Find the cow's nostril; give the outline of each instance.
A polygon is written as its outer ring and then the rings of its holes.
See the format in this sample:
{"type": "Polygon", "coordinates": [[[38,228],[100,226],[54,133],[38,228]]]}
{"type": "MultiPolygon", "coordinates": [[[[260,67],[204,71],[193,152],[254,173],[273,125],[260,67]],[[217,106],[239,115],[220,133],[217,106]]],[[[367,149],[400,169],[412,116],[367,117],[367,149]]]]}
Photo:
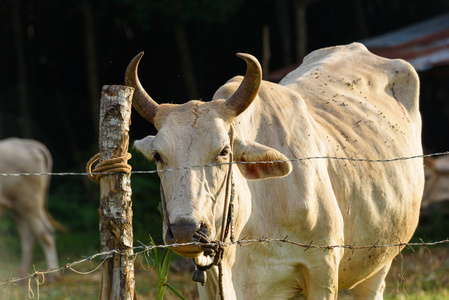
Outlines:
{"type": "Polygon", "coordinates": [[[173,243],[174,241],[174,236],[170,226],[167,228],[166,235],[166,242],[169,243],[173,243]]]}
{"type": "Polygon", "coordinates": [[[200,224],[200,228],[195,232],[193,236],[195,240],[205,243],[210,243],[209,232],[207,226],[205,222],[201,222],[200,224]]]}

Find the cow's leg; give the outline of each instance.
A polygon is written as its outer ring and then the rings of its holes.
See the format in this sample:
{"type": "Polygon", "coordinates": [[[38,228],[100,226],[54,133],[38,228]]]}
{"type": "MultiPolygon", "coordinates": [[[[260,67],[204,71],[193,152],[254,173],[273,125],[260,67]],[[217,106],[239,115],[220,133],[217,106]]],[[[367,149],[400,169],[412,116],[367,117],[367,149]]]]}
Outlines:
{"type": "MultiPolygon", "coordinates": [[[[47,219],[45,211],[37,211],[32,215],[25,216],[21,214],[15,214],[17,224],[21,238],[22,246],[22,265],[20,271],[23,276],[31,266],[32,254],[36,237],[41,246],[46,258],[48,268],[53,269],[58,267],[58,264],[56,248],[54,236],[54,230],[49,220],[47,219]]],[[[45,276],[49,282],[57,280],[60,275],[56,273],[51,273],[45,276]]]]}
{"type": "Polygon", "coordinates": [[[29,270],[31,266],[32,261],[32,257],[35,241],[35,237],[29,223],[22,216],[18,214],[14,214],[17,227],[21,242],[22,258],[21,266],[19,272],[19,276],[25,276],[29,270]]]}
{"type": "Polygon", "coordinates": [[[337,299],[338,295],[338,269],[341,250],[339,249],[334,249],[324,252],[320,250],[315,250],[317,255],[315,255],[314,261],[321,263],[312,267],[307,270],[308,276],[307,282],[306,295],[308,300],[323,299],[331,300],[333,299],[337,299]]]}
{"type": "Polygon", "coordinates": [[[318,276],[311,276],[309,280],[310,280],[308,288],[306,295],[308,300],[315,300],[321,299],[332,300],[337,299],[338,293],[338,283],[337,276],[333,276],[330,274],[323,272],[316,275],[320,274],[321,278],[318,276]]]}
{"type": "MultiPolygon", "coordinates": [[[[50,269],[54,269],[58,267],[57,253],[54,235],[54,231],[55,231],[47,217],[45,211],[40,211],[42,212],[29,220],[29,221],[34,233],[40,244],[45,254],[48,268],[50,269]]],[[[46,276],[49,281],[54,281],[59,278],[59,273],[51,273],[46,276]]]]}
{"type": "Polygon", "coordinates": [[[391,261],[372,276],[364,281],[358,284],[352,291],[355,300],[362,300],[367,299],[379,300],[383,299],[383,294],[385,287],[385,278],[389,270],[391,265],[391,261]]]}

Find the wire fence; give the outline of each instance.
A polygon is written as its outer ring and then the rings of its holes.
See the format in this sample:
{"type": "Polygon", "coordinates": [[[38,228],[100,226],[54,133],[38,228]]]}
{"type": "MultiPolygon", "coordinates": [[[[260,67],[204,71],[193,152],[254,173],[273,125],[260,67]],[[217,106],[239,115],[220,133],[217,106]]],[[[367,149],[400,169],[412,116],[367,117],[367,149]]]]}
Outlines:
{"type": "MultiPolygon", "coordinates": [[[[194,242],[180,244],[162,245],[147,245],[143,244],[132,248],[134,251],[133,257],[150,252],[155,248],[164,249],[190,245],[202,247],[207,247],[220,246],[224,247],[239,246],[244,246],[256,243],[285,243],[304,248],[304,252],[310,249],[321,249],[325,251],[330,251],[336,248],[342,248],[354,251],[363,249],[368,250],[389,247],[398,247],[398,253],[405,247],[409,247],[422,246],[427,247],[445,244],[449,243],[449,238],[434,242],[424,242],[423,240],[415,243],[404,243],[400,241],[394,244],[379,244],[379,240],[376,244],[370,245],[363,245],[359,246],[355,243],[351,245],[317,245],[312,242],[305,244],[290,240],[287,237],[279,239],[262,237],[257,239],[241,239],[237,241],[221,243],[217,242],[206,243],[194,242]]],[[[78,274],[88,274],[93,272],[100,268],[103,262],[102,261],[90,271],[84,272],[77,271],[74,267],[83,263],[87,262],[91,263],[94,259],[107,257],[115,254],[124,255],[128,255],[125,251],[116,249],[105,252],[100,252],[76,261],[67,263],[61,267],[40,271],[36,271],[23,277],[10,278],[6,280],[0,281],[0,286],[11,284],[25,280],[35,280],[38,285],[45,281],[45,275],[65,270],[70,270],[78,274]]],[[[444,152],[385,159],[371,159],[344,157],[322,156],[310,157],[276,161],[273,162],[290,162],[327,159],[332,160],[340,160],[356,162],[385,163],[422,158],[449,155],[449,150],[444,152]]],[[[265,161],[251,162],[243,162],[236,161],[229,163],[209,164],[174,168],[161,170],[134,171],[128,172],[132,174],[149,174],[161,172],[166,172],[189,169],[210,167],[233,164],[255,164],[274,163],[265,161]]],[[[92,174],[117,174],[109,172],[99,173],[77,172],[49,172],[45,173],[0,173],[0,177],[19,176],[86,176],[92,174]]]]}
{"type": "MultiPolygon", "coordinates": [[[[200,242],[178,243],[167,245],[147,245],[143,244],[132,248],[134,253],[132,257],[150,252],[154,249],[171,249],[176,247],[185,246],[211,247],[218,246],[226,247],[235,246],[245,246],[256,243],[285,243],[304,248],[304,252],[310,249],[321,249],[325,251],[331,251],[332,249],[339,248],[349,249],[353,252],[357,250],[367,250],[391,247],[398,247],[398,254],[405,247],[423,246],[427,248],[433,246],[445,244],[449,243],[449,238],[443,240],[432,242],[426,242],[422,241],[413,243],[404,243],[400,242],[393,244],[379,244],[379,240],[376,244],[370,245],[356,246],[356,243],[349,245],[317,245],[312,242],[307,244],[303,243],[299,243],[288,239],[288,237],[278,239],[262,237],[257,239],[241,239],[237,241],[229,242],[216,242],[204,243],[200,242]]],[[[0,286],[15,283],[21,281],[34,279],[41,285],[44,281],[45,275],[65,270],[70,270],[78,274],[83,275],[89,274],[99,269],[104,260],[90,271],[84,272],[75,270],[74,267],[86,262],[92,263],[94,259],[117,254],[122,255],[129,256],[126,251],[129,251],[129,249],[124,250],[114,249],[109,251],[96,253],[90,256],[84,258],[64,265],[57,268],[50,269],[43,271],[36,271],[23,277],[10,278],[6,280],[0,281],[0,286]]]]}
{"type": "MultiPolygon", "coordinates": [[[[322,160],[326,159],[331,160],[337,160],[357,162],[384,163],[408,160],[420,158],[433,157],[448,155],[449,151],[443,151],[445,152],[440,152],[428,154],[415,155],[404,157],[381,159],[354,158],[348,157],[322,156],[299,158],[295,158],[286,160],[266,161],[258,161],[252,162],[240,161],[236,161],[221,163],[216,163],[200,165],[187,166],[158,170],[153,170],[131,171],[130,174],[149,174],[169,172],[181,170],[212,167],[225,165],[252,164],[267,164],[285,162],[292,162],[314,160],[322,160]]],[[[112,172],[103,172],[99,173],[91,172],[43,172],[39,173],[0,173],[0,177],[29,176],[85,176],[92,175],[115,174],[119,174],[112,172]]]]}

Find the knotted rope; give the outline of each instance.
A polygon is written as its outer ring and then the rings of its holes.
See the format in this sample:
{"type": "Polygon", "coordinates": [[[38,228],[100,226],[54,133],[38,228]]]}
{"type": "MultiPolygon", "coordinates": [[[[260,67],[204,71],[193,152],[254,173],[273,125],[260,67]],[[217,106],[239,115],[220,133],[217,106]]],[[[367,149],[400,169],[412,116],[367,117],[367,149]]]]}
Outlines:
{"type": "Polygon", "coordinates": [[[91,171],[92,166],[95,162],[99,160],[100,154],[98,153],[87,162],[86,167],[86,172],[90,174],[88,174],[88,178],[92,181],[98,183],[101,177],[108,175],[112,173],[131,173],[132,167],[126,162],[132,157],[130,153],[128,153],[124,156],[111,159],[98,163],[95,167],[93,171],[91,171]]]}

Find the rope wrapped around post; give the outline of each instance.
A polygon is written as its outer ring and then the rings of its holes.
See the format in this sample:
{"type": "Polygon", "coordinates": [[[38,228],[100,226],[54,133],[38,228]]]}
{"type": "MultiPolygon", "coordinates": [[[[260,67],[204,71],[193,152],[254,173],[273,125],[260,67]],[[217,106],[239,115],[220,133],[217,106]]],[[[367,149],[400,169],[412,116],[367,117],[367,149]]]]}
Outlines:
{"type": "Polygon", "coordinates": [[[130,173],[132,169],[131,165],[128,164],[128,160],[133,156],[129,153],[124,156],[108,160],[98,163],[95,167],[93,171],[91,169],[93,164],[99,160],[100,154],[98,153],[90,159],[86,165],[86,172],[89,173],[88,176],[89,179],[94,182],[99,183],[100,178],[106,175],[113,173],[130,173]]]}

